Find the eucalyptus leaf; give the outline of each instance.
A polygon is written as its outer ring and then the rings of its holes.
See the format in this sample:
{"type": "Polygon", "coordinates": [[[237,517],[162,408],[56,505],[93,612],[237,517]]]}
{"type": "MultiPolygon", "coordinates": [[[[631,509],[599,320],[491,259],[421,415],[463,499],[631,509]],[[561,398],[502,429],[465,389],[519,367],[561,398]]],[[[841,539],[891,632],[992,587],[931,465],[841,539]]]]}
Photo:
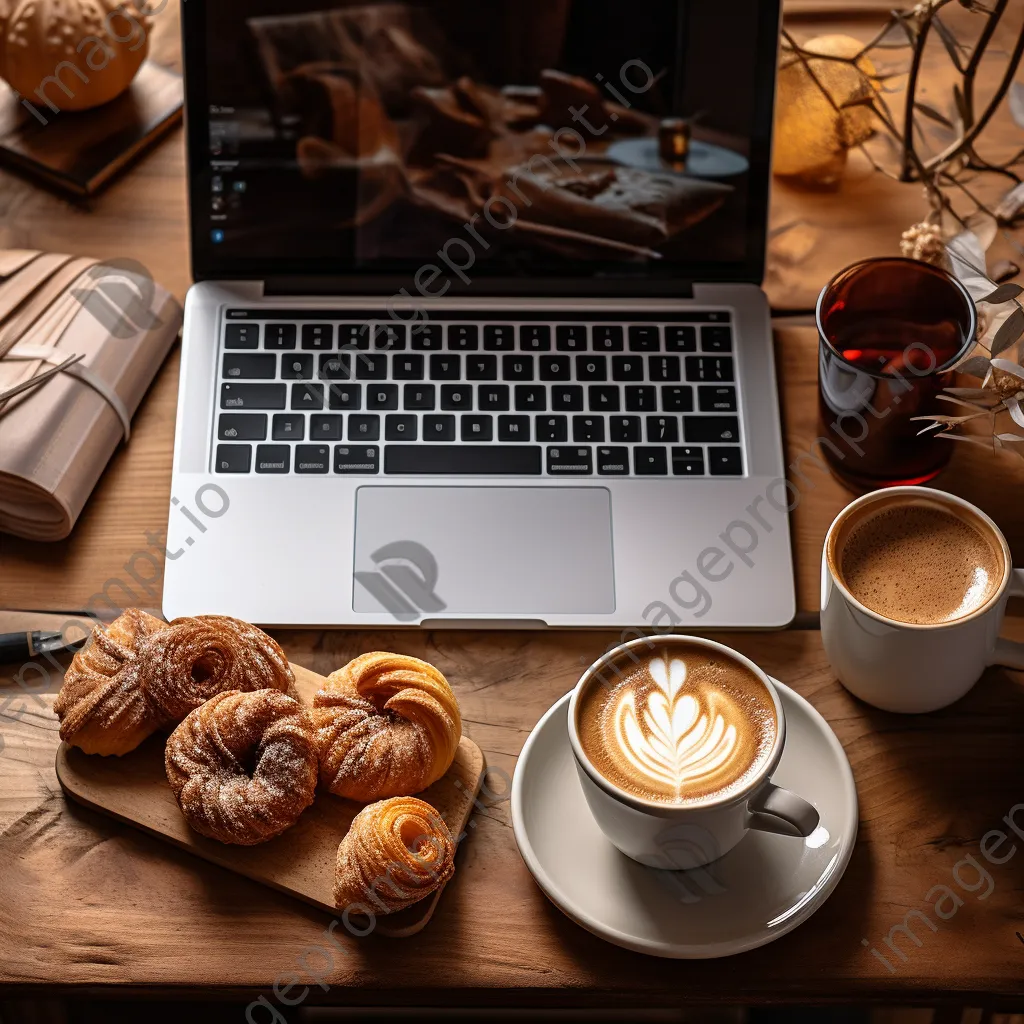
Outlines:
{"type": "Polygon", "coordinates": [[[1021,379],[1024,387],[1024,367],[1007,359],[999,358],[995,358],[991,361],[993,367],[1021,379]]]}
{"type": "Polygon", "coordinates": [[[969,229],[959,234],[948,243],[947,250],[954,273],[960,280],[976,302],[993,291],[997,286],[988,276],[985,252],[978,237],[969,229]]]}
{"type": "Polygon", "coordinates": [[[1005,400],[1005,405],[1015,423],[1019,426],[1024,427],[1024,412],[1019,401],[1015,398],[1010,398],[1005,400]]]}
{"type": "Polygon", "coordinates": [[[1000,304],[1014,299],[1024,291],[1024,287],[1020,285],[1012,283],[1007,283],[1001,285],[988,295],[978,300],[993,304],[1000,304]]]}
{"type": "Polygon", "coordinates": [[[1015,82],[1011,84],[1008,98],[1010,111],[1013,118],[1019,127],[1024,128],[1024,86],[1020,83],[1015,82]]]}
{"type": "Polygon", "coordinates": [[[1017,307],[1000,327],[990,345],[990,352],[994,358],[1015,343],[1024,333],[1024,309],[1017,307]]]}
{"type": "Polygon", "coordinates": [[[932,27],[936,30],[958,72],[963,73],[964,69],[961,60],[960,45],[952,32],[942,21],[937,14],[931,21],[932,27]]]}
{"type": "Polygon", "coordinates": [[[1024,436],[1010,433],[1003,433],[995,435],[1000,441],[1007,443],[1024,443],[1024,436]]]}
{"type": "Polygon", "coordinates": [[[920,101],[916,101],[914,105],[916,109],[929,118],[950,129],[954,127],[952,123],[948,118],[933,107],[920,101]]]}
{"type": "MultiPolygon", "coordinates": [[[[988,373],[990,368],[989,358],[979,355],[970,357],[955,367],[958,372],[964,373],[984,380],[988,373]]],[[[949,389],[951,393],[958,394],[958,390],[953,389],[949,389]]],[[[962,397],[971,397],[965,395],[962,397]]]]}

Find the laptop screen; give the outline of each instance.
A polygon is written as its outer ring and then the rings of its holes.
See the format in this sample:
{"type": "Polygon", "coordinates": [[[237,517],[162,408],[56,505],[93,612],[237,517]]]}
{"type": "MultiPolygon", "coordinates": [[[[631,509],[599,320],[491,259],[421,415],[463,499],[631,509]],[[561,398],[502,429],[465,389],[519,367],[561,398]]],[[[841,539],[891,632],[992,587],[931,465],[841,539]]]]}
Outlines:
{"type": "Polygon", "coordinates": [[[777,5],[756,0],[615,2],[611,0],[444,0],[416,3],[353,3],[336,0],[209,0],[186,6],[193,234],[196,276],[398,275],[423,296],[464,289],[478,279],[759,280],[764,245],[777,5]]]}

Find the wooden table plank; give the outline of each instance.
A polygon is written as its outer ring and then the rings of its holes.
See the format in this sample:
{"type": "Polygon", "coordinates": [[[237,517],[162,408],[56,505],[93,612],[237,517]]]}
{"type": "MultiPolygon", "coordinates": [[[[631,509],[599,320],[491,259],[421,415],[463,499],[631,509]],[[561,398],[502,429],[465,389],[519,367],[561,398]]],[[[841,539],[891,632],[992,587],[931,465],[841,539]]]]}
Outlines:
{"type": "MultiPolygon", "coordinates": [[[[953,868],[969,854],[978,862],[980,838],[1024,799],[1024,763],[1019,754],[1024,722],[1024,680],[995,670],[956,708],[915,718],[874,711],[855,701],[832,679],[816,631],[725,638],[809,699],[833,725],[851,760],[861,800],[861,834],[850,868],[831,899],[812,920],[776,944],[732,959],[695,963],[661,961],[618,950],[574,926],[547,902],[531,879],[514,845],[504,782],[530,730],[549,705],[573,685],[582,667],[616,639],[612,634],[357,633],[288,631],[277,634],[291,659],[325,674],[363,649],[392,648],[434,661],[451,680],[462,705],[467,730],[499,771],[488,776],[490,795],[457,859],[458,869],[433,922],[422,935],[404,941],[342,938],[326,982],[332,991],[316,990],[309,998],[342,1003],[480,1001],[508,1004],[669,1005],[706,1001],[882,999],[911,1002],[946,996],[977,999],[1024,997],[1021,897],[1024,890],[1024,858],[988,868],[993,887],[967,891],[977,880],[968,861],[953,878],[953,868]],[[952,919],[919,929],[922,946],[896,938],[908,957],[892,974],[860,942],[888,951],[883,939],[911,910],[929,910],[925,895],[939,884],[950,885],[964,901],[952,919]]],[[[322,943],[329,917],[64,801],[52,769],[58,735],[48,706],[0,719],[5,746],[0,755],[0,985],[213,989],[219,994],[272,985],[311,947],[322,943]]],[[[1015,819],[1024,831],[1024,807],[1015,819]]]]}

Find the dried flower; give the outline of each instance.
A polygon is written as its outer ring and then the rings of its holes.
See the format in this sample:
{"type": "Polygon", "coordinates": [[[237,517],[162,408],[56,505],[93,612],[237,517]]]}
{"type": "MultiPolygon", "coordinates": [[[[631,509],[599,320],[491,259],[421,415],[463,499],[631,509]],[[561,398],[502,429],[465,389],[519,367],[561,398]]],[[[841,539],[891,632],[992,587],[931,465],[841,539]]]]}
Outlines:
{"type": "Polygon", "coordinates": [[[941,229],[936,225],[926,221],[914,225],[902,233],[901,242],[901,252],[903,256],[928,263],[949,271],[952,267],[941,229]]]}

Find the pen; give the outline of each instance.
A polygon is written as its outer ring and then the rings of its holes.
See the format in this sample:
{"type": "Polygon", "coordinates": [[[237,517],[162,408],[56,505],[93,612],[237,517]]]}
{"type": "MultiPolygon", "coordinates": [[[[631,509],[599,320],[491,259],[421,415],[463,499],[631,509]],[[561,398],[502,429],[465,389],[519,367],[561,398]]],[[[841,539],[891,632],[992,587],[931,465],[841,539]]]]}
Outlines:
{"type": "Polygon", "coordinates": [[[65,640],[63,633],[55,631],[30,631],[6,634],[0,634],[0,663],[5,663],[28,659],[41,654],[58,652],[75,647],[76,644],[65,640]]]}

